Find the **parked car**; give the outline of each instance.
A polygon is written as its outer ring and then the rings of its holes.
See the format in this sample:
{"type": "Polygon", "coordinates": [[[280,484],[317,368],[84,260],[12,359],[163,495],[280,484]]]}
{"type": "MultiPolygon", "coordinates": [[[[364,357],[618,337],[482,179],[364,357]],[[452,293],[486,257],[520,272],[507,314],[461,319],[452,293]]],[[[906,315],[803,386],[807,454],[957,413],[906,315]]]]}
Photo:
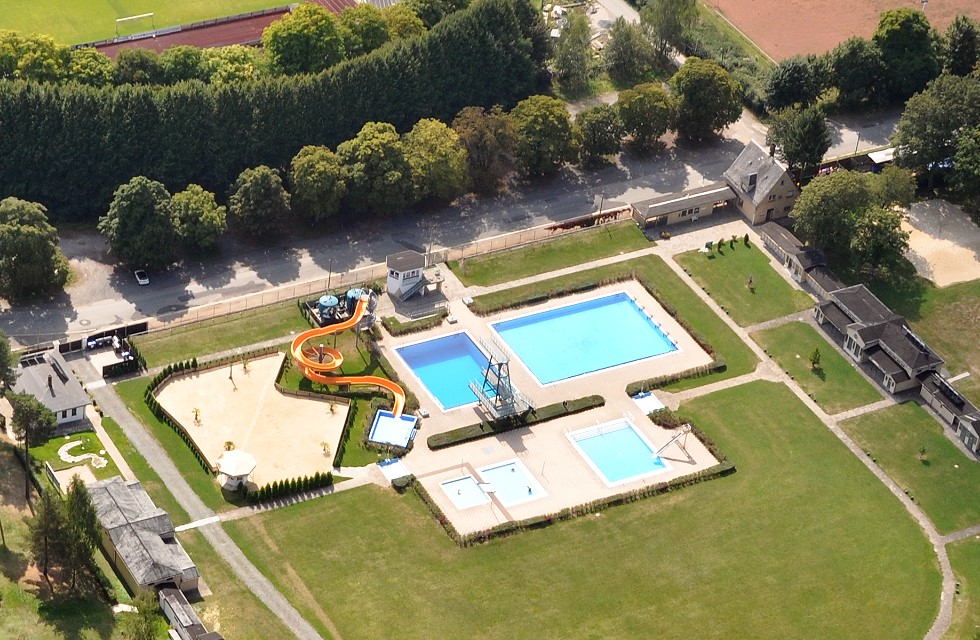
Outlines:
{"type": "Polygon", "coordinates": [[[141,269],[139,270],[135,270],[134,273],[136,279],[139,285],[142,286],[148,285],[150,282],[147,272],[141,269]]]}

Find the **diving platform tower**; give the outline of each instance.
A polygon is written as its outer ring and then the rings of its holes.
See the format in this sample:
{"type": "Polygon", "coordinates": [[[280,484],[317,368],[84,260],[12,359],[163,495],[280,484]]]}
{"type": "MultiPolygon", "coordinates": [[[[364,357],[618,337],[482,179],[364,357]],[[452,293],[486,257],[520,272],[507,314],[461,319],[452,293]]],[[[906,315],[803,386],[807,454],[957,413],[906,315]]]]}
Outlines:
{"type": "Polygon", "coordinates": [[[488,357],[488,363],[484,373],[482,382],[472,381],[468,385],[479,400],[481,407],[495,420],[512,416],[533,409],[533,404],[513,385],[509,372],[509,357],[504,349],[492,339],[488,340],[481,339],[480,343],[488,357]]]}

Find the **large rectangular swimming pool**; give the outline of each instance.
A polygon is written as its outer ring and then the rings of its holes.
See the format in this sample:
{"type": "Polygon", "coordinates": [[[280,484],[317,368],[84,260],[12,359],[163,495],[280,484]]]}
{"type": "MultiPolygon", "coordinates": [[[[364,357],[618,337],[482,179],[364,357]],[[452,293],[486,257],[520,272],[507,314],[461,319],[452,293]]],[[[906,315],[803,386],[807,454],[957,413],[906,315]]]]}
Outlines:
{"type": "Polygon", "coordinates": [[[668,464],[658,456],[652,444],[626,419],[571,432],[567,436],[571,443],[607,486],[614,486],[659,473],[670,468],[668,464]]]}
{"type": "Polygon", "coordinates": [[[495,323],[491,325],[542,385],[677,351],[676,345],[626,292],[615,294],[495,323]]]}
{"type": "Polygon", "coordinates": [[[466,333],[462,332],[394,349],[442,408],[448,410],[476,402],[478,399],[468,386],[469,381],[481,381],[488,362],[487,358],[466,333]]]}

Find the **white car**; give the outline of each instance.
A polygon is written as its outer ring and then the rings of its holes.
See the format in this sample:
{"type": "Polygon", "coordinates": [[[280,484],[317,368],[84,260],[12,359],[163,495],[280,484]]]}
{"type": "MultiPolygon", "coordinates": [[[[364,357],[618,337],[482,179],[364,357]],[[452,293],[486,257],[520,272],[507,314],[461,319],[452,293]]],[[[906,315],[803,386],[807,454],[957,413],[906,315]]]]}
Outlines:
{"type": "Polygon", "coordinates": [[[150,281],[148,275],[145,270],[140,269],[133,272],[139,285],[142,286],[148,285],[150,281]]]}

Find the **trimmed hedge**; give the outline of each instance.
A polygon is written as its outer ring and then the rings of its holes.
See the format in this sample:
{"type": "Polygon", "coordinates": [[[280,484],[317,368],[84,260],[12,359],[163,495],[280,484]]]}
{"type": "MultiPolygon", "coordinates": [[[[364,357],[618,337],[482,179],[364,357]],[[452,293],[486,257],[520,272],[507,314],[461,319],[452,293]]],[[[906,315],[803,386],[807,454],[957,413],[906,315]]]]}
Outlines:
{"type": "Polygon", "coordinates": [[[437,314],[419,319],[403,323],[396,318],[391,316],[381,318],[381,324],[388,332],[393,337],[400,336],[423,331],[440,326],[449,313],[447,309],[442,309],[437,314]]]}
{"type": "Polygon", "coordinates": [[[631,396],[653,389],[660,388],[684,379],[700,377],[713,373],[723,371],[727,368],[727,364],[723,356],[715,354],[713,361],[707,365],[692,368],[679,372],[632,382],[627,385],[626,393],[631,396]]]}
{"type": "Polygon", "coordinates": [[[520,428],[579,413],[598,407],[604,406],[605,402],[603,396],[595,395],[549,405],[514,416],[491,422],[483,422],[432,435],[427,440],[428,447],[432,450],[437,450],[520,428]]]}

